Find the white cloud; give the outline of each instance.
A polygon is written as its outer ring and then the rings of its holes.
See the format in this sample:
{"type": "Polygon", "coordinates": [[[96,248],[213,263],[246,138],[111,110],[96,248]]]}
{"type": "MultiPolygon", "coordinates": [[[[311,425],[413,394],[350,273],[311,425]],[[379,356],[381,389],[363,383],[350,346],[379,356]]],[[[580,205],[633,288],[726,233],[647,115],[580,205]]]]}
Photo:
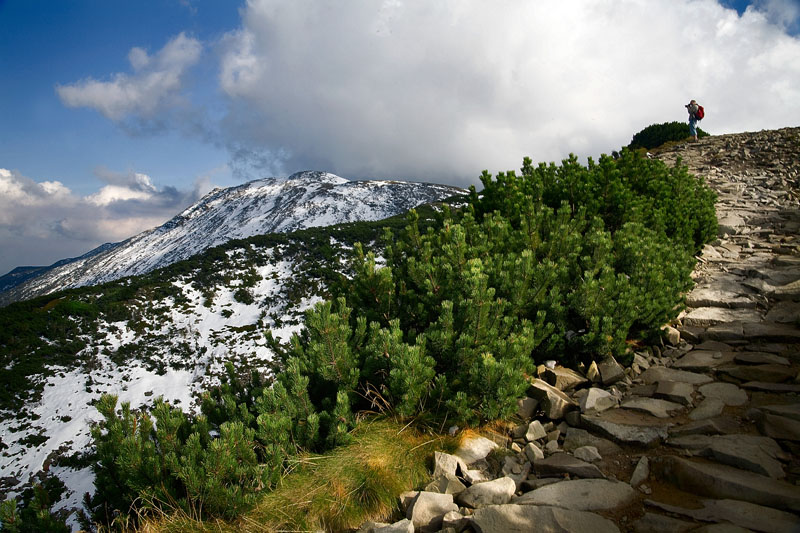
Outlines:
{"type": "Polygon", "coordinates": [[[128,59],[133,69],[133,74],[119,73],[113,75],[110,81],[101,81],[90,78],[71,84],[57,86],[56,90],[63,103],[70,107],[89,107],[95,109],[111,120],[118,121],[130,115],[138,115],[146,118],[151,117],[164,106],[168,105],[178,98],[186,71],[199,60],[202,50],[202,44],[198,40],[181,33],[170,41],[153,56],[149,56],[144,49],[135,47],[130,50],[128,59]]]}
{"type": "Polygon", "coordinates": [[[15,171],[0,168],[0,249],[10,253],[0,254],[0,275],[20,265],[46,265],[63,258],[80,255],[103,243],[119,241],[161,224],[198,199],[210,187],[209,176],[200,176],[194,191],[179,191],[171,187],[157,188],[146,174],[134,172],[118,173],[102,168],[95,172],[106,184],[95,193],[85,196],[78,195],[58,181],[37,182],[15,171]]]}
{"type": "Polygon", "coordinates": [[[633,133],[652,123],[686,119],[683,105],[694,97],[708,110],[702,127],[714,134],[800,124],[800,40],[789,36],[779,21],[789,17],[788,1],[768,0],[740,16],[713,0],[530,1],[504,0],[501,4],[477,0],[409,1],[355,0],[341,3],[313,0],[249,0],[242,12],[242,26],[223,40],[219,83],[231,101],[230,112],[222,124],[234,157],[250,158],[259,172],[319,168],[350,177],[401,177],[465,183],[474,179],[484,167],[493,172],[518,167],[524,155],[539,160],[558,160],[570,152],[593,157],[628,143],[633,133]]]}

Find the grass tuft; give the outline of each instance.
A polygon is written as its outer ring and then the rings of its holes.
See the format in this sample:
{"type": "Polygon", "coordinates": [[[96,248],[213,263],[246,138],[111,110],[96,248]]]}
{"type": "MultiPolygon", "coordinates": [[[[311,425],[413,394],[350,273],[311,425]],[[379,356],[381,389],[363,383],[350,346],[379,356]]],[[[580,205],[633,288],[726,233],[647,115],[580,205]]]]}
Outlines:
{"type": "Polygon", "coordinates": [[[255,533],[299,532],[322,530],[336,532],[355,529],[368,520],[385,521],[399,519],[398,496],[401,492],[418,488],[428,480],[430,458],[435,450],[453,450],[456,444],[455,440],[436,435],[426,435],[411,427],[386,418],[362,421],[352,433],[353,441],[324,455],[306,455],[293,460],[288,473],[275,490],[265,494],[251,510],[234,522],[213,521],[199,522],[184,514],[175,514],[148,521],[139,529],[148,533],[223,533],[232,532],[255,533]]]}

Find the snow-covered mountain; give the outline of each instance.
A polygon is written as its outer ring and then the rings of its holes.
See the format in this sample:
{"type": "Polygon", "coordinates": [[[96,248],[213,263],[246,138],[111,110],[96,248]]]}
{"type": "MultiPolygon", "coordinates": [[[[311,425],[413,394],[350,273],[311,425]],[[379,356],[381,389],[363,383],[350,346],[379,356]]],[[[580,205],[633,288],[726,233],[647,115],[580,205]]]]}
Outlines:
{"type": "Polygon", "coordinates": [[[44,271],[40,274],[0,294],[0,305],[49,293],[60,289],[98,284],[133,275],[140,275],[187,258],[201,251],[228,241],[266,233],[283,232],[347,222],[381,220],[420,205],[463,193],[463,189],[443,185],[396,181],[350,181],[330,173],[306,171],[295,174],[286,179],[268,178],[225,189],[215,189],[195,204],[161,226],[142,233],[118,244],[44,271]]]}
{"type": "MultiPolygon", "coordinates": [[[[213,192],[162,226],[49,270],[8,291],[19,299],[70,287],[82,287],[42,301],[22,301],[0,309],[0,380],[7,390],[0,391],[0,498],[19,496],[23,488],[49,477],[58,477],[66,487],[54,510],[68,514],[81,506],[83,493],[93,491],[93,476],[82,455],[91,447],[90,425],[100,417],[93,405],[106,392],[137,409],[160,396],[173,405],[191,408],[202,390],[215,383],[226,361],[234,361],[238,369],[252,368],[269,373],[275,359],[268,336],[285,343],[302,326],[302,312],[327,296],[327,283],[347,270],[354,243],[376,241],[385,225],[403,227],[403,220],[382,221],[416,206],[464,193],[462,189],[440,185],[378,181],[352,182],[328,173],[305,172],[286,179],[267,179],[213,192]],[[133,276],[164,267],[148,276],[133,276]]],[[[77,530],[74,513],[68,522],[77,530]]]]}

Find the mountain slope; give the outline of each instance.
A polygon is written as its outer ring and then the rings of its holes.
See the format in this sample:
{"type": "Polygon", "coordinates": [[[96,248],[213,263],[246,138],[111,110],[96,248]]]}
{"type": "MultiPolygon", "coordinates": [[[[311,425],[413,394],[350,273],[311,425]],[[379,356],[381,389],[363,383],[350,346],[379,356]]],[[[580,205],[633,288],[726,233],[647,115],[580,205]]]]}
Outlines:
{"type": "Polygon", "coordinates": [[[408,210],[419,205],[463,193],[462,189],[441,185],[393,181],[351,181],[325,172],[301,172],[284,179],[272,178],[253,181],[236,187],[214,190],[198,202],[161,226],[142,233],[114,246],[47,270],[43,273],[0,294],[0,304],[26,299],[65,288],[98,284],[129,276],[143,274],[174,263],[229,240],[276,232],[285,232],[346,222],[380,220],[408,210]]]}

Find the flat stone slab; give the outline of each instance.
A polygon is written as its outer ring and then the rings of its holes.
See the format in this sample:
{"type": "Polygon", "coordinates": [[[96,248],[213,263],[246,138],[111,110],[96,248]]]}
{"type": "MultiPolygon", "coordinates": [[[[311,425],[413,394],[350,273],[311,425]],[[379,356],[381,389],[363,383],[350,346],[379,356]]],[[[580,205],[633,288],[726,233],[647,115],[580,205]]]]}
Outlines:
{"type": "Polygon", "coordinates": [[[620,423],[605,419],[598,416],[582,415],[581,420],[584,426],[601,433],[609,437],[616,442],[626,444],[630,444],[647,447],[655,447],[668,437],[668,425],[659,426],[655,425],[639,425],[620,423]]]}
{"type": "Polygon", "coordinates": [[[731,352],[712,351],[692,350],[674,362],[673,367],[682,370],[706,372],[713,369],[721,365],[731,363],[734,358],[731,352]]]}
{"type": "Polygon", "coordinates": [[[734,354],[734,362],[741,364],[745,364],[760,365],[765,364],[790,365],[790,361],[786,358],[773,353],[765,352],[738,352],[734,354]]]}
{"type": "Polygon", "coordinates": [[[734,322],[724,323],[714,325],[707,328],[700,335],[703,340],[711,340],[727,342],[740,341],[746,338],[745,336],[743,322],[739,321],[734,322]]]}
{"type": "Polygon", "coordinates": [[[755,381],[750,381],[740,385],[743,389],[767,392],[791,392],[800,393],[800,385],[788,383],[775,383],[755,381]]]}
{"type": "Polygon", "coordinates": [[[734,434],[736,435],[717,435],[713,436],[699,435],[694,435],[672,438],[668,440],[669,445],[692,451],[694,454],[710,458],[718,462],[778,479],[785,477],[782,464],[777,458],[785,456],[779,445],[771,438],[754,435],[734,434]]]}
{"type": "Polygon", "coordinates": [[[672,416],[669,412],[681,410],[685,407],[680,404],[664,400],[652,398],[632,397],[623,402],[621,405],[622,408],[646,412],[658,418],[669,418],[672,416]]]}
{"type": "Polygon", "coordinates": [[[760,406],[759,409],[767,413],[795,420],[800,422],[800,402],[782,405],[768,405],[760,406]]]}
{"type": "Polygon", "coordinates": [[[701,385],[713,381],[713,379],[707,375],[659,366],[653,366],[646,370],[640,377],[646,384],[656,383],[662,381],[672,381],[688,383],[694,385],[701,385]]]}
{"type": "Polygon", "coordinates": [[[689,418],[694,421],[716,417],[721,414],[725,406],[724,401],[714,398],[706,398],[693,410],[689,414],[689,418]]]}
{"type": "Polygon", "coordinates": [[[723,417],[704,419],[690,422],[682,425],[670,428],[669,433],[670,437],[676,436],[695,435],[703,435],[732,434],[740,431],[739,423],[734,420],[723,417]]]}
{"type": "Polygon", "coordinates": [[[757,309],[751,308],[738,308],[734,309],[717,307],[701,307],[693,309],[683,317],[683,324],[691,326],[707,327],[723,323],[738,322],[757,322],[763,319],[761,314],[757,309]]]}
{"type": "Polygon", "coordinates": [[[742,324],[744,336],[751,339],[759,339],[786,342],[796,342],[800,341],[800,328],[787,324],[768,322],[745,322],[742,324]]]}
{"type": "MultiPolygon", "coordinates": [[[[800,509],[800,487],[764,476],[724,465],[692,461],[674,456],[658,457],[658,466],[663,479],[688,492],[720,499],[738,499],[757,504],[797,513],[800,509]]],[[[655,462],[651,459],[651,465],[655,462]]]]}
{"type": "Polygon", "coordinates": [[[694,384],[677,381],[658,381],[653,395],[658,398],[684,405],[691,405],[693,401],[694,384]]]}
{"type": "Polygon", "coordinates": [[[790,513],[744,501],[729,499],[708,499],[701,502],[703,508],[695,509],[689,509],[648,500],[645,503],[667,512],[684,516],[700,521],[711,522],[730,522],[753,531],[769,533],[792,533],[800,531],[800,517],[790,513]]]}
{"type": "Polygon", "coordinates": [[[732,406],[739,406],[744,405],[748,400],[747,392],[732,383],[716,382],[703,385],[698,388],[698,392],[706,398],[716,399],[722,401],[725,405],[732,406]]]}
{"type": "Polygon", "coordinates": [[[548,485],[514,498],[511,503],[523,505],[547,505],[582,511],[607,511],[625,507],[635,502],[637,498],[637,493],[629,484],[621,482],[602,479],[581,479],[564,481],[548,485]]]}
{"type": "Polygon", "coordinates": [[[762,382],[781,383],[790,380],[795,377],[795,373],[791,367],[780,364],[761,364],[759,365],[739,365],[717,368],[719,372],[743,381],[755,381],[762,382]]]}
{"type": "Polygon", "coordinates": [[[523,505],[508,504],[481,508],[475,511],[472,517],[472,525],[478,533],[529,533],[535,531],[543,531],[581,533],[619,533],[617,526],[610,520],[593,513],[584,511],[577,511],[551,506],[523,505]]]}
{"type": "Polygon", "coordinates": [[[777,323],[795,323],[800,315],[800,302],[786,301],[782,301],[776,303],[768,312],[765,317],[765,320],[777,323]]]}
{"type": "Polygon", "coordinates": [[[776,439],[795,441],[800,441],[800,421],[794,419],[763,412],[761,419],[757,421],[758,430],[764,435],[776,439]]]}
{"type": "Polygon", "coordinates": [[[569,454],[563,453],[556,453],[546,458],[534,461],[533,465],[537,474],[544,477],[556,474],[569,474],[584,478],[605,478],[604,474],[593,464],[583,461],[569,454]]]}
{"type": "MultiPolygon", "coordinates": [[[[751,298],[742,294],[742,288],[740,285],[737,290],[728,290],[724,288],[706,287],[699,287],[694,289],[687,295],[686,304],[689,308],[705,308],[709,307],[728,308],[755,308],[758,303],[751,298]]],[[[732,286],[731,289],[736,289],[732,286]]]]}
{"type": "Polygon", "coordinates": [[[600,454],[604,456],[617,454],[622,452],[622,448],[610,440],[594,435],[585,430],[579,428],[569,427],[566,432],[563,444],[563,449],[568,452],[573,452],[577,449],[586,446],[592,446],[596,448],[600,454]]]}
{"type": "Polygon", "coordinates": [[[696,523],[682,520],[668,516],[649,512],[645,512],[643,516],[633,523],[634,533],[684,533],[697,527],[696,523]]]}

